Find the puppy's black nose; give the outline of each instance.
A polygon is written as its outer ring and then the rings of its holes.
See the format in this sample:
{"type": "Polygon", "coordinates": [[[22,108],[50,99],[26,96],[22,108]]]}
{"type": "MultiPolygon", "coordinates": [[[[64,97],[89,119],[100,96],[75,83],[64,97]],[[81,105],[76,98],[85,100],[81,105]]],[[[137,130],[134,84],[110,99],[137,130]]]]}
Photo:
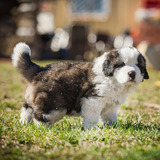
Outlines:
{"type": "Polygon", "coordinates": [[[132,81],[133,80],[134,80],[136,75],[135,71],[130,71],[128,74],[132,81]]]}

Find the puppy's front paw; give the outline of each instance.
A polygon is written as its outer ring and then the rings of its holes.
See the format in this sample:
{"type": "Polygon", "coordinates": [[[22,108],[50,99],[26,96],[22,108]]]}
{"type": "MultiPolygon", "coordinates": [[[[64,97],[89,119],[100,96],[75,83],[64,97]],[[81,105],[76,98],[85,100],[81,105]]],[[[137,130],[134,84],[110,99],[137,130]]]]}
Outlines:
{"type": "Polygon", "coordinates": [[[83,125],[82,130],[86,130],[86,129],[90,130],[91,128],[95,128],[97,123],[98,122],[89,122],[83,121],[83,125]]]}

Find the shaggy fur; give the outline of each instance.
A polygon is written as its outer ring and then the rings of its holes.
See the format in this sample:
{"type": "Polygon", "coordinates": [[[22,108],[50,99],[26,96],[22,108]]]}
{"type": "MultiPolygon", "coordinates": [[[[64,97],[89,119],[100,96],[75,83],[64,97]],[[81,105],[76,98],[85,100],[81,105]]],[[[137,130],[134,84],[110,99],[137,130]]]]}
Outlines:
{"type": "Polygon", "coordinates": [[[25,96],[25,101],[22,106],[21,115],[21,121],[23,124],[33,120],[37,125],[41,124],[52,124],[61,119],[67,114],[70,115],[82,115],[83,119],[83,127],[89,129],[96,124],[99,120],[101,118],[103,122],[110,125],[116,123],[117,115],[117,111],[119,107],[125,100],[128,94],[142,81],[149,78],[146,68],[145,58],[134,48],[132,47],[123,48],[119,50],[113,50],[95,59],[94,62],[63,62],[51,64],[45,67],[41,67],[37,65],[30,60],[30,48],[24,43],[18,43],[15,47],[12,57],[12,61],[14,66],[18,71],[26,80],[28,83],[28,87],[25,96]]]}

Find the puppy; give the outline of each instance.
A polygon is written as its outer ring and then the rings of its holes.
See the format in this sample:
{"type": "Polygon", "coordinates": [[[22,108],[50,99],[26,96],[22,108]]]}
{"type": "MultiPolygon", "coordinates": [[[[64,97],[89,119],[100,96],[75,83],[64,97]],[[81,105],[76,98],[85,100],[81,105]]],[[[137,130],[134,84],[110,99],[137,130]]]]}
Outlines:
{"type": "Polygon", "coordinates": [[[83,128],[88,129],[96,125],[100,118],[101,118],[103,122],[109,125],[116,123],[118,109],[124,102],[128,94],[132,91],[145,79],[149,79],[149,77],[146,68],[146,63],[144,58],[140,52],[136,48],[128,47],[108,52],[97,58],[92,62],[62,62],[50,64],[45,67],[41,67],[30,60],[31,51],[28,45],[20,42],[15,46],[12,57],[12,62],[14,66],[25,79],[27,81],[28,85],[25,96],[25,102],[22,104],[21,117],[20,121],[24,124],[33,120],[37,125],[41,124],[52,124],[61,119],[66,115],[81,115],[83,119],[83,128]]]}

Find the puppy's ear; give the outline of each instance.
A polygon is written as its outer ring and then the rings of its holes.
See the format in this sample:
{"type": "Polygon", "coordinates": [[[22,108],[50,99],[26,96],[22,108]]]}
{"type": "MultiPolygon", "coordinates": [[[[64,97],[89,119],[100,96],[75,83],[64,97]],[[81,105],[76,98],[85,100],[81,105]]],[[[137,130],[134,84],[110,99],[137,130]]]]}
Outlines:
{"type": "Polygon", "coordinates": [[[146,61],[142,54],[141,53],[138,57],[138,66],[140,69],[142,74],[143,72],[144,75],[144,79],[149,79],[149,77],[146,67],[146,61]]]}
{"type": "Polygon", "coordinates": [[[119,62],[119,54],[117,50],[113,50],[111,51],[107,54],[106,59],[103,64],[102,69],[103,67],[103,72],[105,76],[111,76],[109,77],[113,76],[116,64],[119,62]]]}
{"type": "Polygon", "coordinates": [[[112,61],[108,59],[104,61],[106,62],[103,63],[103,72],[105,76],[113,76],[114,71],[114,67],[112,62],[110,62],[112,61]]]}
{"type": "Polygon", "coordinates": [[[149,76],[147,70],[145,69],[144,79],[149,79],[149,76]]]}

